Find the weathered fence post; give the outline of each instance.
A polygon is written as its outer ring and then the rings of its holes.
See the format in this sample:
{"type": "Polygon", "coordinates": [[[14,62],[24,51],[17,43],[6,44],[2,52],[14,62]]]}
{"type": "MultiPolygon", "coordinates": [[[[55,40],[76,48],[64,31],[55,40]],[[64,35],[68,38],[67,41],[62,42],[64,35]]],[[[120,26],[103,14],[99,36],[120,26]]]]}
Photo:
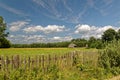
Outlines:
{"type": "Polygon", "coordinates": [[[27,62],[26,57],[25,55],[23,62],[24,62],[24,68],[26,71],[27,66],[27,62]]]}
{"type": "Polygon", "coordinates": [[[2,63],[1,67],[4,72],[5,70],[5,63],[4,56],[1,56],[1,65],[2,63]]]}
{"type": "Polygon", "coordinates": [[[1,55],[0,58],[0,71],[2,67],[2,62],[1,64],[2,60],[1,62],[1,55]]]}
{"type": "Polygon", "coordinates": [[[6,70],[8,71],[9,66],[10,62],[9,58],[10,57],[6,56],[6,70]]]}
{"type": "Polygon", "coordinates": [[[48,56],[48,66],[50,66],[51,58],[50,53],[48,56]]]}
{"type": "Polygon", "coordinates": [[[35,64],[36,66],[34,67],[38,68],[38,56],[36,54],[35,60],[35,64]]]}
{"type": "Polygon", "coordinates": [[[31,66],[30,63],[31,63],[31,59],[29,55],[28,60],[28,68],[32,67],[31,66]]]}
{"type": "Polygon", "coordinates": [[[72,63],[73,61],[72,66],[73,66],[77,64],[76,56],[76,52],[74,51],[72,54],[72,61],[73,59],[72,63]]]}
{"type": "Polygon", "coordinates": [[[57,64],[57,57],[58,56],[54,55],[54,62],[56,66],[57,64]]]}
{"type": "Polygon", "coordinates": [[[45,68],[44,61],[45,63],[44,59],[44,55],[41,56],[42,60],[41,59],[42,68],[43,72],[45,72],[45,68]]]}
{"type": "Polygon", "coordinates": [[[41,67],[41,56],[39,56],[39,67],[41,67]]]}
{"type": "Polygon", "coordinates": [[[15,55],[17,56],[14,56],[14,66],[16,69],[19,68],[19,67],[20,63],[19,65],[20,59],[19,55],[15,55]]]}

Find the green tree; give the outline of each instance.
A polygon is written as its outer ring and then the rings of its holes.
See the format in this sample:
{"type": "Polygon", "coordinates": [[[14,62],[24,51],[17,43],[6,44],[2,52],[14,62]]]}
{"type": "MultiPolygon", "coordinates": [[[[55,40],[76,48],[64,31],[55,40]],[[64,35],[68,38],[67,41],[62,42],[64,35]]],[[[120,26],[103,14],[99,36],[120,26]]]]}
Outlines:
{"type": "Polygon", "coordinates": [[[115,30],[111,28],[110,28],[104,32],[102,36],[102,40],[106,42],[107,41],[108,42],[114,40],[116,38],[116,34],[117,34],[115,30]]]}
{"type": "Polygon", "coordinates": [[[5,32],[5,31],[7,27],[5,22],[4,21],[3,17],[1,15],[0,17],[0,48],[6,48],[10,47],[10,42],[5,38],[7,37],[9,33],[7,32],[5,32]]]}
{"type": "Polygon", "coordinates": [[[88,47],[91,48],[95,48],[96,46],[96,41],[97,39],[96,38],[92,36],[92,37],[89,38],[88,43],[88,47]]]}
{"type": "Polygon", "coordinates": [[[87,41],[87,40],[83,38],[84,39],[80,38],[76,38],[78,39],[73,39],[70,41],[78,46],[76,47],[86,47],[87,41]]]}

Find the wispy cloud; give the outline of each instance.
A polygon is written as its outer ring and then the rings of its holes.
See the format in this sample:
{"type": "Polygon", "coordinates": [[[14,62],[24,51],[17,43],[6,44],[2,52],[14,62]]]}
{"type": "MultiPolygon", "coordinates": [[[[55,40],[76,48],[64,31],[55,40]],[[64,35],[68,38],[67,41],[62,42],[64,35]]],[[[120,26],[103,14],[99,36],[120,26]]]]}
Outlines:
{"type": "Polygon", "coordinates": [[[114,0],[103,0],[103,2],[107,5],[105,6],[110,5],[111,5],[114,0]]]}
{"type": "MultiPolygon", "coordinates": [[[[46,12],[43,11],[42,13],[46,16],[50,18],[64,21],[69,23],[73,23],[77,24],[81,22],[81,21],[89,10],[90,9],[92,9],[96,11],[102,15],[103,16],[107,16],[109,13],[109,9],[107,8],[110,8],[112,4],[113,0],[100,0],[102,1],[96,0],[98,1],[94,0],[85,0],[85,1],[82,5],[80,4],[73,5],[75,6],[79,6],[77,7],[72,7],[74,6],[72,5],[67,4],[69,3],[69,0],[48,0],[50,1],[44,0],[34,0],[32,1],[38,5],[38,6],[43,8],[46,12]],[[103,5],[102,6],[98,6],[97,4],[99,3],[103,5]],[[63,6],[58,6],[61,5],[63,6]],[[65,12],[62,12],[63,11],[65,12]]],[[[75,2],[77,1],[72,1],[75,2]]],[[[38,10],[39,12],[39,7],[38,10]]]]}
{"type": "Polygon", "coordinates": [[[71,6],[68,5],[68,0],[52,0],[48,1],[44,0],[33,0],[33,2],[37,4],[39,6],[43,8],[48,11],[48,13],[44,12],[46,13],[43,12],[44,15],[54,19],[61,20],[68,22],[76,23],[76,21],[72,19],[75,19],[75,17],[70,18],[74,12],[71,7],[71,6]],[[63,10],[65,11],[63,12],[57,8],[60,8],[57,6],[61,4],[62,6],[63,4],[62,9],[63,10]]]}
{"type": "Polygon", "coordinates": [[[48,16],[53,16],[60,17],[61,16],[59,12],[56,7],[58,5],[56,4],[57,2],[53,0],[54,1],[50,0],[51,1],[43,0],[33,0],[33,2],[34,2],[38,5],[42,7],[48,11],[48,12],[52,14],[48,16]]]}
{"type": "Polygon", "coordinates": [[[71,7],[69,5],[68,7],[67,0],[61,0],[63,3],[65,7],[69,12],[73,13],[73,11],[71,7]]]}
{"type": "Polygon", "coordinates": [[[23,16],[28,16],[26,14],[21,11],[11,7],[12,6],[5,5],[7,4],[0,3],[0,7],[12,13],[23,16]]]}
{"type": "Polygon", "coordinates": [[[87,5],[91,7],[94,7],[94,0],[87,0],[87,5]]]}
{"type": "Polygon", "coordinates": [[[99,1],[90,0],[86,1],[88,2],[88,6],[89,6],[96,10],[103,16],[107,16],[109,13],[108,9],[109,9],[113,6],[111,6],[113,2],[113,0],[103,0],[99,1]],[[101,6],[97,6],[98,3],[101,3],[103,5],[101,6]]]}

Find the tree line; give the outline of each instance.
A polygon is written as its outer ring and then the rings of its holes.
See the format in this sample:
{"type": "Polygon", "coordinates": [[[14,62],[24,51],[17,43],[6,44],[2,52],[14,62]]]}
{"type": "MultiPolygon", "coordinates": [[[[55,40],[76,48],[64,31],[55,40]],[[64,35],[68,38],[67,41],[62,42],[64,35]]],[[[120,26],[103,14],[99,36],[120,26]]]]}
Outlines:
{"type": "Polygon", "coordinates": [[[49,43],[39,43],[23,44],[13,44],[9,42],[11,41],[7,40],[7,37],[9,33],[7,31],[6,33],[6,28],[7,28],[6,24],[2,16],[0,16],[0,48],[11,48],[9,47],[18,48],[48,48],[57,47],[55,48],[60,47],[68,47],[68,45],[72,43],[75,44],[76,44],[77,47],[81,47],[94,48],[100,49],[105,47],[106,44],[109,43],[114,40],[119,40],[120,38],[120,29],[117,31],[113,30],[115,29],[110,28],[103,33],[102,37],[98,39],[92,36],[87,40],[88,39],[81,38],[73,39],[70,41],[59,42],[49,43]]]}

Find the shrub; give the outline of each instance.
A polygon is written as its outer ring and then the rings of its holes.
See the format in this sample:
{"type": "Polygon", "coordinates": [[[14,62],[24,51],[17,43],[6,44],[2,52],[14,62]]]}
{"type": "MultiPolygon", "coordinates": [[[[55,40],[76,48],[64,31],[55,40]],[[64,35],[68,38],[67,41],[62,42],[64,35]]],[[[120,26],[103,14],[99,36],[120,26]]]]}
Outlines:
{"type": "Polygon", "coordinates": [[[110,71],[114,74],[116,74],[120,72],[115,73],[117,72],[112,70],[115,69],[113,70],[118,70],[118,68],[120,65],[120,39],[119,41],[113,40],[115,41],[110,42],[105,48],[104,50],[100,51],[99,61],[99,65],[104,68],[110,71]]]}

